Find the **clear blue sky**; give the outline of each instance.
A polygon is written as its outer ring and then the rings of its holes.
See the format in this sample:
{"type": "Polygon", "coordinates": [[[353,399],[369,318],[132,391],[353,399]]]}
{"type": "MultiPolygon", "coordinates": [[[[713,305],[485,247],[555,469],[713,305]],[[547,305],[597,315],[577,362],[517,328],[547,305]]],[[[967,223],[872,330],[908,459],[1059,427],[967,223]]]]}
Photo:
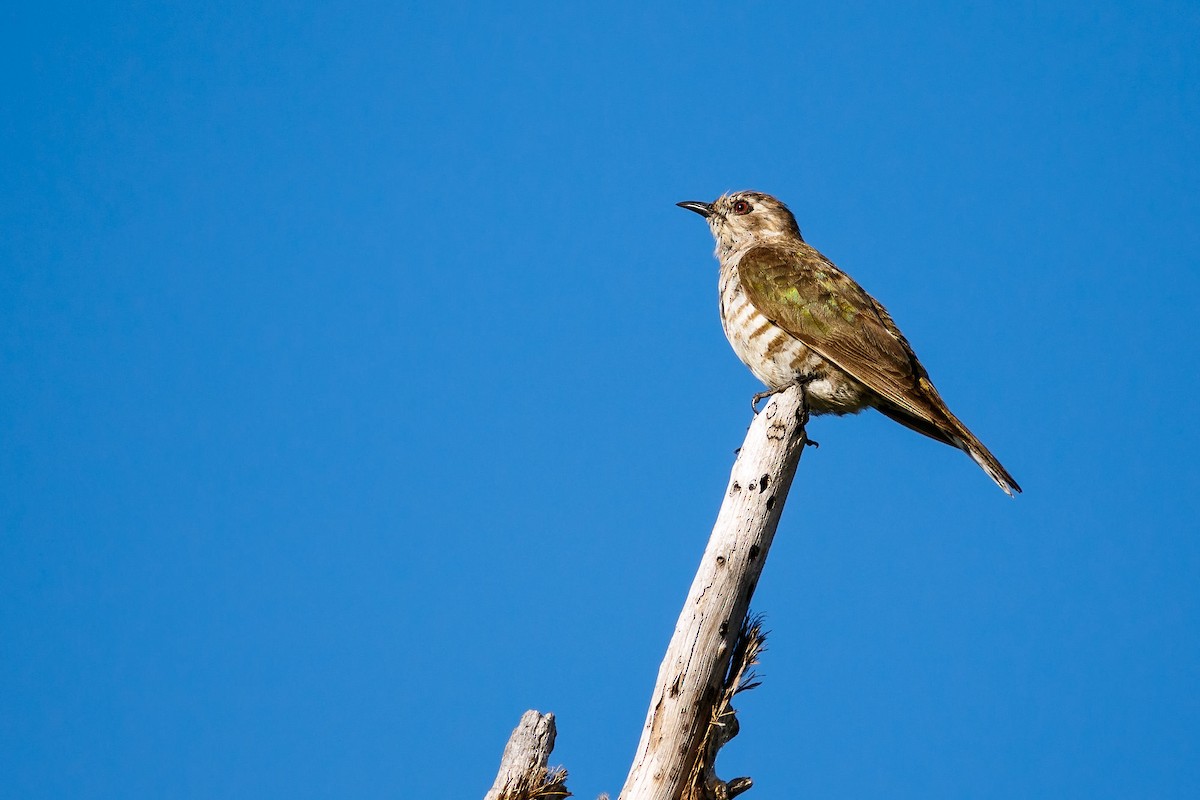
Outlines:
{"type": "Polygon", "coordinates": [[[524,4],[497,10],[463,4],[43,4],[0,11],[0,795],[6,798],[473,798],[488,787],[507,735],[527,707],[559,715],[559,761],[580,798],[619,789],[634,751],[659,659],[710,529],[758,384],[733,356],[719,328],[711,237],[699,218],[673,204],[744,187],[770,191],[791,204],[808,239],[888,305],[953,408],[1010,468],[1027,492],[1011,502],[965,457],[874,414],[817,421],[754,603],[772,631],[760,688],[741,698],[742,735],[722,753],[720,774],[754,776],[753,798],[1200,798],[1200,475],[1196,454],[1200,211],[1200,10],[1194,2],[718,4],[524,4]]]}

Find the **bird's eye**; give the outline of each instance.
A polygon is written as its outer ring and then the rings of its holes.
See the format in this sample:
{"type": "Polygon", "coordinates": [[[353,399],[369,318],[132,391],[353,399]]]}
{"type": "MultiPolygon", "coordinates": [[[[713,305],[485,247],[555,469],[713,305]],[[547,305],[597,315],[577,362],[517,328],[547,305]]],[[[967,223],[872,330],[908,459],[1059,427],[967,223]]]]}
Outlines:
{"type": "Polygon", "coordinates": [[[732,206],[732,210],[735,214],[744,215],[751,211],[751,205],[745,200],[736,200],[732,206]]]}

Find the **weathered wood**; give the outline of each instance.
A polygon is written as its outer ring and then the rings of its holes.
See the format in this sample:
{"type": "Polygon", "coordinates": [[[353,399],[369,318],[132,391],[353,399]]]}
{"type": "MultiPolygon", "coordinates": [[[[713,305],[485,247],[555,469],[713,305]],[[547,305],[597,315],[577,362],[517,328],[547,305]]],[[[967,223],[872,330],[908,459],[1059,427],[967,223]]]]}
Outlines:
{"type": "Polygon", "coordinates": [[[492,788],[485,794],[485,800],[527,800],[533,798],[566,798],[569,794],[563,786],[567,773],[560,769],[547,769],[549,756],[553,749],[556,735],[556,728],[553,714],[541,714],[535,710],[525,711],[519,724],[510,737],[503,754],[501,764],[492,788]]]}
{"type": "MultiPolygon", "coordinates": [[[[753,421],[736,460],[720,512],[658,675],[641,739],[620,800],[678,800],[691,795],[698,776],[711,775],[711,764],[702,765],[706,726],[713,725],[728,694],[730,662],[805,443],[802,388],[794,387],[776,395],[753,421]]],[[[721,786],[698,787],[699,797],[745,790],[750,781],[740,778],[721,786]]],[[[737,730],[731,718],[729,731],[721,732],[717,739],[722,744],[737,730]]]]}

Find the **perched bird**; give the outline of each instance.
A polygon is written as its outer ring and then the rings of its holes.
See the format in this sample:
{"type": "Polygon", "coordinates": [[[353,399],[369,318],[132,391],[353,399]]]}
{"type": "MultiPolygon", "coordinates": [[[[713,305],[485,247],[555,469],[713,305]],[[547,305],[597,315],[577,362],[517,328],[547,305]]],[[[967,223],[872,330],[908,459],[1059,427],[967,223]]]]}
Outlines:
{"type": "Polygon", "coordinates": [[[858,284],[803,239],[792,212],[779,200],[762,192],[744,191],[724,195],[713,202],[686,201],[677,204],[705,217],[716,240],[716,256],[720,265],[720,312],[724,331],[736,354],[769,389],[754,401],[798,383],[804,387],[806,408],[813,414],[848,414],[872,407],[915,431],[965,451],[1006,493],[1021,492],[1019,485],[985,446],[951,413],[929,379],[928,374],[885,308],[858,284]]]}

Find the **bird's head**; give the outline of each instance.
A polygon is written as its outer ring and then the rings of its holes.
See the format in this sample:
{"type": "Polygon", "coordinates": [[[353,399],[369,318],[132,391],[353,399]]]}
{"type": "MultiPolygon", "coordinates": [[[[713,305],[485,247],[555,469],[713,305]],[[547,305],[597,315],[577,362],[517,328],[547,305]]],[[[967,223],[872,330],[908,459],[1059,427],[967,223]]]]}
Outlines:
{"type": "Polygon", "coordinates": [[[696,201],[684,201],[676,205],[700,214],[705,217],[716,240],[718,257],[778,236],[793,237],[802,242],[800,231],[793,215],[783,203],[771,195],[753,191],[740,191],[723,195],[711,203],[696,201]]]}

